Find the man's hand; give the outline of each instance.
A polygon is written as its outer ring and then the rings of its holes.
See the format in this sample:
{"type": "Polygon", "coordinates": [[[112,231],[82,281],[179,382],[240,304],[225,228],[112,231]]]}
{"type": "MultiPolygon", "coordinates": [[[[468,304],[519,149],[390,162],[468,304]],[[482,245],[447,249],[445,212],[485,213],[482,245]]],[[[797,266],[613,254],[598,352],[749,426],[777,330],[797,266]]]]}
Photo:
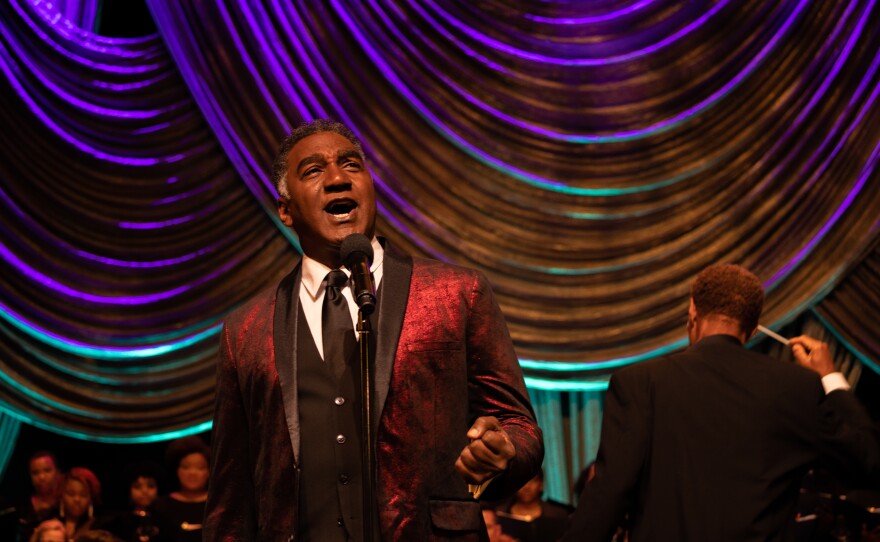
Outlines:
{"type": "Polygon", "coordinates": [[[495,417],[479,417],[468,431],[466,436],[472,440],[462,451],[455,465],[456,469],[469,484],[481,484],[507,469],[509,462],[515,455],[515,448],[509,437],[495,417]]]}
{"type": "Polygon", "coordinates": [[[789,343],[792,348],[793,353],[796,360],[800,365],[809,369],[823,377],[837,370],[835,366],[827,343],[818,340],[808,336],[803,335],[790,339],[789,343]]]}

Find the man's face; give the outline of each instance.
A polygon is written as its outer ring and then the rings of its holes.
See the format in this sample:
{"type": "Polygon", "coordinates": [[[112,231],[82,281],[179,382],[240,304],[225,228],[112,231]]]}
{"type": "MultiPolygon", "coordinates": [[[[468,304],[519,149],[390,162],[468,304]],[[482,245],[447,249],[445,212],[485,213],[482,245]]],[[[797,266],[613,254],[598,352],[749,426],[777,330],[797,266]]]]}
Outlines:
{"type": "Polygon", "coordinates": [[[290,199],[281,198],[278,203],[279,215],[285,225],[293,227],[300,239],[304,252],[311,257],[332,268],[339,267],[339,248],[344,238],[353,233],[365,234],[369,238],[373,238],[375,223],[376,205],[373,181],[355,146],[343,136],[330,132],[323,132],[306,137],[298,142],[289,152],[287,183],[290,199]]]}

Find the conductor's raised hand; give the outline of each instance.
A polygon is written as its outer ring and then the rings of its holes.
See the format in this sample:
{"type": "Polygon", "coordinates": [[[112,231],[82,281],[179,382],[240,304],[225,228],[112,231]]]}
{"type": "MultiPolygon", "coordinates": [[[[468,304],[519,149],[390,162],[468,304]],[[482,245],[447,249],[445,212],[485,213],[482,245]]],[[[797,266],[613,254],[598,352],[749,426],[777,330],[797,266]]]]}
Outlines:
{"type": "Polygon", "coordinates": [[[511,439],[494,416],[478,417],[467,433],[467,437],[472,440],[462,451],[455,464],[456,469],[469,484],[481,484],[507,469],[510,461],[517,454],[511,439]]]}
{"type": "Polygon", "coordinates": [[[796,360],[799,364],[817,373],[821,378],[837,370],[834,363],[828,344],[806,335],[791,338],[789,342],[796,360]]]}

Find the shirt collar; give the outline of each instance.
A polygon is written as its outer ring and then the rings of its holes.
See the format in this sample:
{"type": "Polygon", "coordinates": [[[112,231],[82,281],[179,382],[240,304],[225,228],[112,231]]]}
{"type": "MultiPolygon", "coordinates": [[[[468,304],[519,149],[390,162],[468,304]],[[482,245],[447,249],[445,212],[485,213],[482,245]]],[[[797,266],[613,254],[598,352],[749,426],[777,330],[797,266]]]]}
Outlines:
{"type": "MultiPolygon", "coordinates": [[[[305,254],[303,254],[302,263],[302,275],[301,280],[302,286],[313,300],[317,300],[319,296],[324,293],[321,287],[325,277],[332,269],[305,254]]],[[[374,253],[372,263],[370,267],[371,273],[376,274],[377,270],[381,267],[384,259],[384,250],[376,235],[371,239],[371,245],[374,253]]],[[[350,272],[344,266],[340,268],[350,277],[350,272]]]]}

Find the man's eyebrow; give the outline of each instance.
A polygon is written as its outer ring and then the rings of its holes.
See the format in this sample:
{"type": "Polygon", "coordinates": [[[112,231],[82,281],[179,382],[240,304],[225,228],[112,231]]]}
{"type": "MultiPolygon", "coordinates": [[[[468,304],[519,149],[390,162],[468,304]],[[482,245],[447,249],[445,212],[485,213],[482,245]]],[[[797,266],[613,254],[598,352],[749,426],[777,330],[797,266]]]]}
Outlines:
{"type": "Polygon", "coordinates": [[[356,158],[359,160],[363,160],[361,154],[355,149],[345,149],[337,152],[337,163],[345,159],[356,158]]]}
{"type": "Polygon", "coordinates": [[[312,163],[324,163],[324,158],[323,154],[319,153],[315,153],[305,157],[299,162],[295,171],[299,171],[305,166],[312,163]]]}

